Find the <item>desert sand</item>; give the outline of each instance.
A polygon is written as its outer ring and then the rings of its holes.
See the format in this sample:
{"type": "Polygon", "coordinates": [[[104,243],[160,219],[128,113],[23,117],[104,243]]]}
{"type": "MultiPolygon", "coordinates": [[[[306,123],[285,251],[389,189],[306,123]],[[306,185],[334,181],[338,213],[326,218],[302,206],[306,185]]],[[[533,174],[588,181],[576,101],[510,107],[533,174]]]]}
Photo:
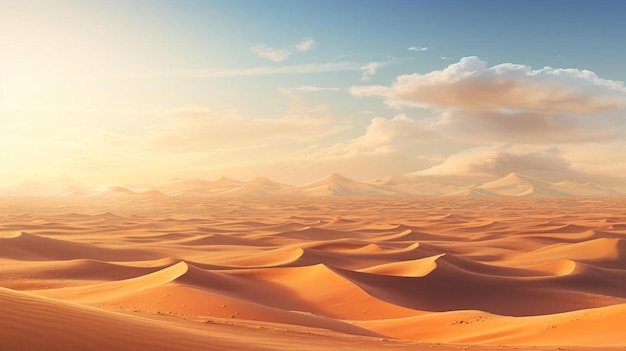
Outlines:
{"type": "MultiPolygon", "coordinates": [[[[0,203],[0,350],[626,350],[626,198],[613,198],[403,197],[250,197],[162,196],[153,192],[145,196],[53,197],[2,197],[0,203]]],[[[484,186],[485,191],[498,191],[504,185],[497,183],[484,186]]],[[[316,183],[309,185],[307,191],[320,192],[316,183]]]]}

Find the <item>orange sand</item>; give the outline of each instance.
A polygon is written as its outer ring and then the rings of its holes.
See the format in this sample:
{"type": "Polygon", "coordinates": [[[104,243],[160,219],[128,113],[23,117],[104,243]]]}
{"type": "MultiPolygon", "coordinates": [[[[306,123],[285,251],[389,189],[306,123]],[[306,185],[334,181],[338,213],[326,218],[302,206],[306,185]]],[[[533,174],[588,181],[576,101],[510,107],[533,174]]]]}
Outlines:
{"type": "Polygon", "coordinates": [[[0,350],[485,350],[626,350],[626,200],[622,198],[601,199],[523,198],[222,198],[161,196],[157,197],[40,198],[0,198],[0,350]]]}

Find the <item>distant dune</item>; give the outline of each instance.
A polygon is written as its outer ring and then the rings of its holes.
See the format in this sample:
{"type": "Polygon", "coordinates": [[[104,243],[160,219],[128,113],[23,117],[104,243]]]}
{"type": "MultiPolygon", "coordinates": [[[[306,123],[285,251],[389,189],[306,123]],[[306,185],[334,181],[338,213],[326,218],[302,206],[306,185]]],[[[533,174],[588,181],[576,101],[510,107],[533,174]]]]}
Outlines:
{"type": "Polygon", "coordinates": [[[93,194],[93,192],[86,188],[78,187],[79,186],[68,185],[63,191],[56,193],[55,193],[51,196],[66,197],[75,197],[88,196],[93,194]]]}
{"type": "Polygon", "coordinates": [[[403,195],[403,194],[383,186],[359,182],[346,178],[336,173],[317,181],[297,187],[299,194],[311,196],[386,196],[403,195]]]}
{"type": "Polygon", "coordinates": [[[288,185],[275,182],[265,177],[258,177],[250,181],[242,184],[236,188],[227,190],[219,194],[229,196],[250,196],[254,197],[263,196],[273,196],[290,195],[291,193],[292,187],[288,185]]]}
{"type": "Polygon", "coordinates": [[[626,195],[617,191],[591,183],[579,183],[568,180],[550,182],[536,178],[514,173],[486,182],[476,184],[457,179],[454,183],[442,178],[424,177],[412,175],[398,175],[366,182],[349,179],[339,174],[335,173],[321,179],[304,185],[290,185],[276,182],[266,177],[257,177],[249,181],[240,181],[224,177],[214,180],[190,179],[177,179],[161,185],[141,186],[141,191],[127,186],[112,186],[104,191],[91,187],[66,184],[59,190],[60,182],[55,185],[58,190],[54,191],[48,186],[34,182],[20,184],[0,190],[0,196],[46,196],[69,197],[100,196],[108,197],[137,195],[158,197],[165,195],[183,197],[298,197],[306,196],[319,197],[408,197],[492,197],[496,196],[517,197],[618,197],[626,195]]]}
{"type": "Polygon", "coordinates": [[[156,197],[163,196],[165,195],[156,189],[147,190],[139,192],[133,191],[124,187],[118,186],[113,186],[104,191],[92,195],[94,196],[101,197],[118,197],[135,196],[152,197],[156,197]]]}
{"type": "Polygon", "coordinates": [[[232,190],[242,186],[245,182],[234,180],[224,177],[213,181],[209,181],[200,179],[180,180],[176,180],[160,186],[156,187],[160,192],[171,195],[193,196],[219,194],[232,190]]]}

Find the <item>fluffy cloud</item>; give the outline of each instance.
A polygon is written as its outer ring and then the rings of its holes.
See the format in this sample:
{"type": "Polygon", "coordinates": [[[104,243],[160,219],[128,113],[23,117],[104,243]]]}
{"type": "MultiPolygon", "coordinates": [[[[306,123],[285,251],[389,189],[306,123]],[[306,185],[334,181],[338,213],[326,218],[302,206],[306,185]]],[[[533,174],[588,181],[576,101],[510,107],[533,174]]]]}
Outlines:
{"type": "Polygon", "coordinates": [[[257,43],[250,48],[250,51],[260,57],[276,62],[280,62],[286,60],[291,54],[290,50],[272,48],[262,43],[257,43]]]}
{"type": "Polygon", "coordinates": [[[539,174],[548,175],[552,173],[561,176],[572,173],[569,162],[564,157],[558,148],[533,147],[525,146],[500,145],[500,146],[481,147],[467,150],[454,154],[446,159],[444,163],[416,173],[423,175],[430,175],[447,176],[454,175],[477,176],[502,176],[512,172],[518,172],[526,174],[539,174]]]}
{"type": "MultiPolygon", "coordinates": [[[[292,49],[288,49],[284,48],[280,49],[270,47],[263,43],[258,43],[253,45],[250,49],[251,52],[260,57],[276,62],[280,62],[284,61],[293,54],[292,49]]],[[[306,52],[311,50],[314,48],[315,42],[312,38],[304,38],[293,46],[297,51],[302,52],[306,52]]]]}
{"type": "Polygon", "coordinates": [[[373,118],[367,129],[366,133],[363,137],[356,139],[356,143],[392,144],[397,141],[419,141],[432,140],[436,135],[422,123],[403,114],[399,114],[391,119],[388,119],[379,117],[373,118]]]}
{"type": "Polygon", "coordinates": [[[400,114],[392,118],[385,118],[377,117],[372,119],[364,134],[346,142],[340,142],[329,146],[311,145],[307,149],[295,153],[291,162],[297,171],[310,177],[318,178],[333,172],[338,172],[352,178],[365,180],[384,177],[394,174],[402,174],[411,172],[417,169],[423,169],[440,163],[444,160],[441,155],[424,152],[430,149],[434,144],[442,142],[437,134],[427,128],[427,124],[400,114]]]}
{"type": "Polygon", "coordinates": [[[365,81],[369,80],[372,76],[376,74],[377,70],[381,65],[380,63],[376,62],[371,62],[361,67],[362,75],[361,80],[365,81]]]}
{"type": "Polygon", "coordinates": [[[472,148],[454,153],[438,164],[429,168],[413,173],[418,175],[439,177],[458,176],[473,178],[477,181],[487,180],[502,176],[512,172],[533,176],[551,181],[571,180],[581,182],[591,181],[621,191],[626,191],[626,185],[624,175],[626,171],[626,160],[624,160],[622,150],[626,149],[626,142],[619,140],[606,143],[576,144],[568,144],[550,147],[535,145],[520,145],[502,144],[472,148]]]}
{"type": "Polygon", "coordinates": [[[423,123],[410,118],[403,114],[400,114],[391,119],[383,118],[379,117],[373,118],[367,129],[365,134],[348,142],[336,144],[330,148],[315,149],[313,153],[309,153],[309,157],[337,157],[341,158],[350,157],[354,157],[361,154],[380,155],[389,154],[395,152],[405,153],[416,144],[437,139],[437,134],[431,130],[423,123]]]}
{"type": "Polygon", "coordinates": [[[290,90],[308,93],[314,92],[327,91],[341,91],[341,89],[340,88],[328,87],[306,86],[298,86],[300,87],[291,88],[290,90]]]}
{"type": "Polygon", "coordinates": [[[306,38],[298,42],[295,46],[296,50],[301,51],[299,52],[304,52],[312,50],[314,48],[315,42],[312,38],[306,38]]]}
{"type": "Polygon", "coordinates": [[[626,90],[622,82],[601,79],[593,72],[575,69],[556,69],[548,67],[538,70],[534,70],[528,66],[508,63],[488,67],[486,63],[476,57],[466,57],[444,69],[424,74],[417,73],[399,76],[391,87],[370,86],[352,88],[353,93],[358,96],[382,96],[391,106],[412,106],[426,108],[458,108],[469,111],[482,111],[495,112],[505,110],[513,110],[555,114],[593,114],[623,108],[626,104],[626,90]]]}
{"type": "Polygon", "coordinates": [[[432,109],[437,119],[428,127],[455,140],[472,143],[482,143],[490,141],[509,143],[545,144],[574,143],[624,138],[623,128],[614,127],[625,121],[626,91],[622,82],[601,79],[594,72],[572,69],[555,69],[547,67],[536,71],[527,66],[507,63],[490,67],[484,62],[475,57],[466,57],[442,70],[438,70],[425,74],[400,75],[390,87],[377,85],[351,87],[348,92],[357,97],[375,96],[384,98],[388,104],[397,107],[412,106],[432,109]]]}
{"type": "Polygon", "coordinates": [[[422,52],[430,50],[430,47],[413,46],[408,48],[409,51],[422,52]]]}
{"type": "Polygon", "coordinates": [[[376,96],[382,96],[388,92],[388,88],[384,86],[376,85],[371,85],[369,86],[353,86],[348,89],[349,93],[356,97],[363,98],[361,97],[376,96]]]}

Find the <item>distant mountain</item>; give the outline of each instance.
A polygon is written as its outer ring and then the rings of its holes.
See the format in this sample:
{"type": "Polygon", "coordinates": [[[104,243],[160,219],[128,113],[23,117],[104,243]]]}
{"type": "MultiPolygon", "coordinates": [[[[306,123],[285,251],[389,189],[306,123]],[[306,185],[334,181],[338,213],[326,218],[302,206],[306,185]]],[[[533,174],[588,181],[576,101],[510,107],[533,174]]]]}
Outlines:
{"type": "Polygon", "coordinates": [[[349,179],[342,176],[339,174],[335,173],[317,181],[297,187],[299,193],[309,196],[392,196],[409,195],[386,186],[360,182],[349,179]]]}

